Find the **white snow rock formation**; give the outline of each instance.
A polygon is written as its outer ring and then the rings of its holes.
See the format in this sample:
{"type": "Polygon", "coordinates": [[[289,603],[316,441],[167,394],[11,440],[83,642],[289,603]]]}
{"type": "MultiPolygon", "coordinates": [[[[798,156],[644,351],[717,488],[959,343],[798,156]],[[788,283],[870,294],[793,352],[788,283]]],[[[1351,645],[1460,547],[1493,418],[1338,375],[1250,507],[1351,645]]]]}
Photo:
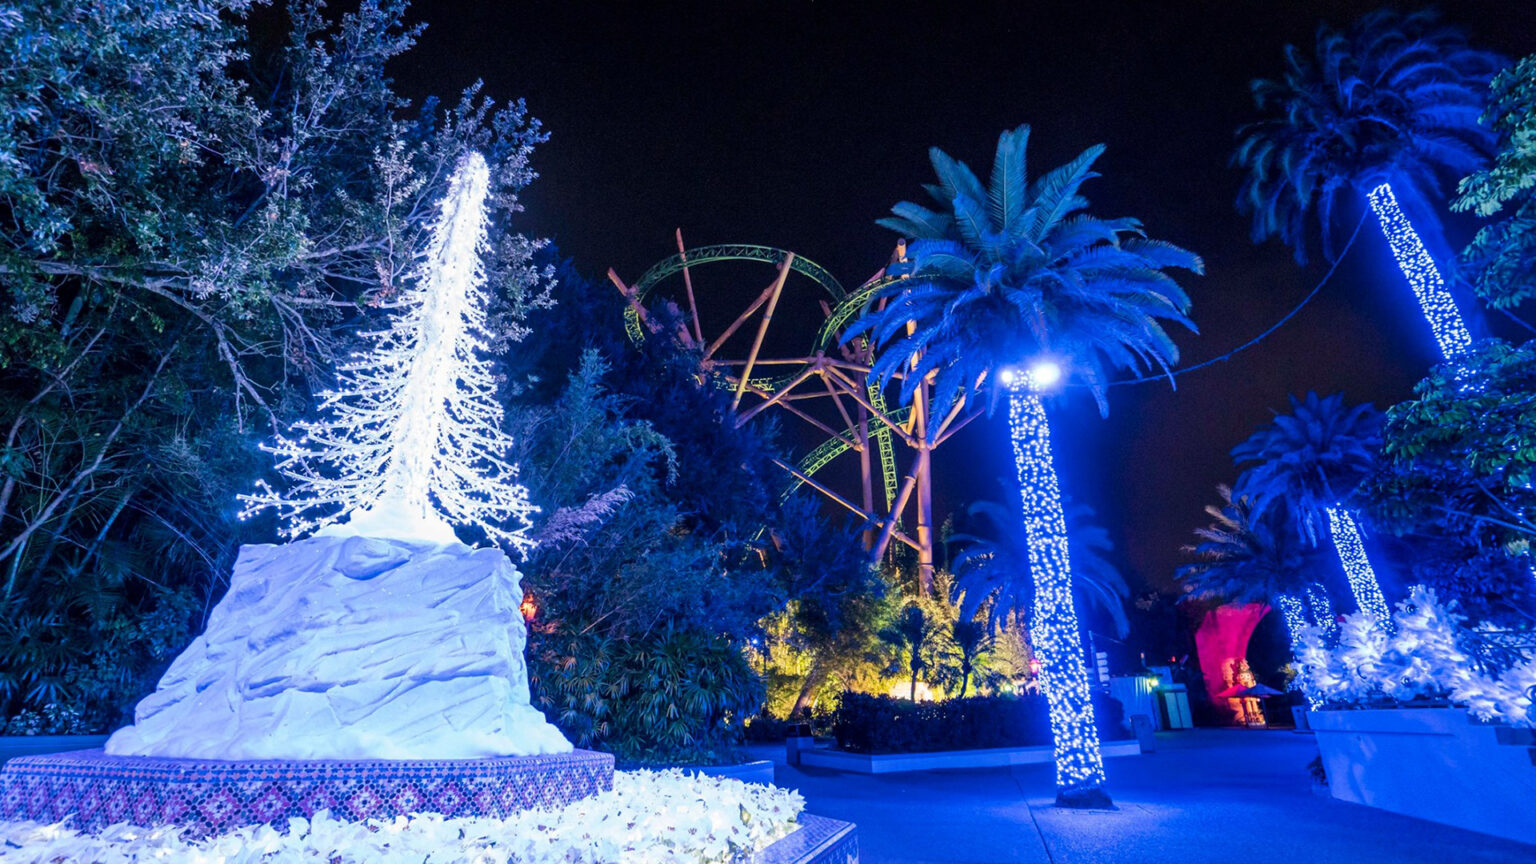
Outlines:
{"type": "Polygon", "coordinates": [[[207,630],[174,661],[154,691],[137,705],[134,725],[118,730],[105,745],[108,754],[217,759],[457,759],[570,752],[571,744],[531,706],[524,655],[526,628],[519,612],[520,574],[500,549],[414,543],[364,537],[320,536],[290,544],[242,546],[227,594],[211,613],[207,630]]]}

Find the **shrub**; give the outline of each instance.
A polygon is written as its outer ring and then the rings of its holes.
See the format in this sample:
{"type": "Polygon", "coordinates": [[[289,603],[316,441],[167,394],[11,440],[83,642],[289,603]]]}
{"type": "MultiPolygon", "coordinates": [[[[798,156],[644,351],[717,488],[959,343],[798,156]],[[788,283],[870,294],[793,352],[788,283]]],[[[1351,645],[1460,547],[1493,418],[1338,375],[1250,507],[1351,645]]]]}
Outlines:
{"type": "Polygon", "coordinates": [[[621,640],[587,634],[573,637],[541,636],[529,656],[529,669],[535,702],[576,746],[611,751],[623,766],[670,764],[707,764],[736,761],[735,745],[741,740],[742,722],[762,704],[762,687],[740,650],[724,638],[696,630],[668,626],[644,636],[621,640]]]}
{"type": "MultiPolygon", "coordinates": [[[[1047,745],[1051,740],[1046,699],[1041,695],[975,697],[937,702],[919,702],[855,693],[845,693],[832,718],[832,730],[839,749],[858,753],[898,753],[1047,745]]],[[[1101,738],[1123,738],[1123,708],[1117,700],[1102,697],[1095,706],[1101,738]]]]}

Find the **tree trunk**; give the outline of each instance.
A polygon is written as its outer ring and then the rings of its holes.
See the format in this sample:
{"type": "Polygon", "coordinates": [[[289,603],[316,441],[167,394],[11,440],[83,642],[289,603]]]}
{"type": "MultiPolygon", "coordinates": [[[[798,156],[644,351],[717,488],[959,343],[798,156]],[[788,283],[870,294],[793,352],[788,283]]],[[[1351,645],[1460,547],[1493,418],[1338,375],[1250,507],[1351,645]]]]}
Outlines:
{"type": "Polygon", "coordinates": [[[802,716],[808,712],[811,701],[815,693],[826,679],[827,673],[826,666],[819,654],[814,660],[790,713],[791,717],[802,716]]]}
{"type": "Polygon", "coordinates": [[[1039,395],[1024,384],[1010,392],[1009,417],[1035,599],[1031,623],[1031,644],[1041,664],[1040,680],[1047,699],[1054,744],[1058,806],[1102,808],[1113,806],[1103,787],[1105,776],[1073,596],[1066,529],[1058,478],[1051,453],[1049,423],[1039,395]]]}
{"type": "Polygon", "coordinates": [[[1329,523],[1329,533],[1359,609],[1371,615],[1384,627],[1391,627],[1390,611],[1364,547],[1360,533],[1352,515],[1341,507],[1328,507],[1327,512],[1329,523]]]}
{"type": "Polygon", "coordinates": [[[1368,202],[1399,266],[1414,293],[1443,357],[1448,360],[1461,356],[1471,349],[1472,338],[1459,309],[1431,255],[1399,204],[1390,184],[1382,183],[1367,194],[1368,202]]]}

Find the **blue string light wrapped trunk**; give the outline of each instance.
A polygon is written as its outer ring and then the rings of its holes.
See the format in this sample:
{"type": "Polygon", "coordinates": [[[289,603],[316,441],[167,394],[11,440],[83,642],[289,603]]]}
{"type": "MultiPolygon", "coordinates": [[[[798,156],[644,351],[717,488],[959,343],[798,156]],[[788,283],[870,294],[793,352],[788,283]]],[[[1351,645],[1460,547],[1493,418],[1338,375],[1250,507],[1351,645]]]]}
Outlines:
{"type": "Polygon", "coordinates": [[[1058,480],[1051,451],[1049,423],[1033,377],[1015,376],[1009,392],[1009,421],[1028,545],[1028,559],[1034,585],[1034,606],[1030,624],[1032,648],[1040,661],[1042,687],[1047,698],[1054,744],[1058,804],[1079,807],[1113,806],[1103,788],[1105,774],[1072,590],[1067,536],[1058,480]]]}

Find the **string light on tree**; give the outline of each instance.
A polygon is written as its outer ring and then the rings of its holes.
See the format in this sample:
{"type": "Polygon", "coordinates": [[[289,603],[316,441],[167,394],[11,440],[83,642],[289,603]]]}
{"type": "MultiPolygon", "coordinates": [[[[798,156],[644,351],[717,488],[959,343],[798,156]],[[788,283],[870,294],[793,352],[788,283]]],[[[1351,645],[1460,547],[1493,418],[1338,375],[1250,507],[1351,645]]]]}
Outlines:
{"type": "Polygon", "coordinates": [[[489,169],[480,154],[469,153],[451,176],[423,258],[398,296],[398,307],[389,329],[365,334],[372,347],[338,368],[337,388],[321,396],[321,420],[294,424],[295,437],[280,437],[266,449],[278,456],[277,469],[289,482],[286,492],[275,491],[263,480],[254,494],[241,496],[243,518],[272,507],[277,512],[290,539],[316,531],[440,543],[456,542],[453,525],[477,528],[493,541],[524,551],[533,544],[525,534],[533,508],[517,479],[517,467],[504,458],[513,442],[502,429],[503,413],[488,356],[487,303],[481,254],[485,241],[489,169]]]}
{"type": "Polygon", "coordinates": [[[1040,661],[1040,680],[1047,699],[1054,744],[1058,801],[1077,797],[1109,799],[1101,790],[1105,775],[1072,591],[1068,542],[1059,485],[1051,451],[1049,425],[1040,392],[1059,381],[1063,371],[1055,362],[1044,361],[1024,372],[1005,370],[999,375],[1009,394],[1009,425],[1021,495],[1030,571],[1034,585],[1034,606],[1030,626],[1031,644],[1040,661]]]}
{"type": "Polygon", "coordinates": [[[1360,610],[1370,615],[1385,627],[1389,627],[1391,621],[1390,612],[1371,564],[1367,556],[1359,530],[1351,514],[1338,505],[1326,508],[1331,536],[1348,581],[1360,610]]]}
{"type": "Polygon", "coordinates": [[[1326,632],[1331,634],[1337,627],[1336,616],[1331,599],[1321,584],[1315,582],[1309,584],[1305,590],[1305,597],[1314,623],[1324,628],[1326,632]]]}
{"type": "MultiPolygon", "coordinates": [[[[1307,625],[1303,604],[1300,598],[1290,594],[1280,594],[1275,596],[1275,604],[1280,610],[1287,630],[1293,657],[1301,657],[1301,633],[1307,625]]],[[[1292,683],[1293,689],[1301,689],[1311,709],[1316,711],[1323,704],[1320,699],[1316,698],[1302,685],[1300,675],[1292,683]]]]}
{"type": "Polygon", "coordinates": [[[1368,192],[1368,200],[1396,260],[1414,293],[1444,359],[1455,359],[1470,350],[1472,338],[1454,298],[1447,289],[1443,277],[1419,236],[1402,210],[1390,185],[1383,183],[1368,192]]]}

